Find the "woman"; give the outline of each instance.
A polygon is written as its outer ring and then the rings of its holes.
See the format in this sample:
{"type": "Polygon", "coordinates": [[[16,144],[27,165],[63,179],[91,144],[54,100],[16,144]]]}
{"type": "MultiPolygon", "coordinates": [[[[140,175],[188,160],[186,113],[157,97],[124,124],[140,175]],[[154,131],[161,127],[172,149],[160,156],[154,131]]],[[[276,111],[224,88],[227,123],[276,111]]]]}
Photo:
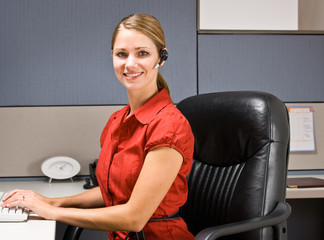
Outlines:
{"type": "Polygon", "coordinates": [[[116,28],[112,38],[111,49],[115,73],[120,82],[125,86],[129,100],[129,105],[111,115],[101,135],[101,149],[97,169],[99,187],[75,196],[62,198],[50,199],[39,195],[33,191],[15,190],[10,193],[3,204],[8,207],[19,205],[30,209],[42,217],[85,228],[108,231],[109,239],[125,239],[128,232],[138,232],[143,229],[146,239],[179,239],[184,240],[193,238],[182,218],[174,217],[181,206],[185,203],[187,195],[187,185],[186,178],[191,168],[194,140],[190,127],[187,121],[172,103],[169,94],[168,86],[159,71],[159,67],[163,65],[167,57],[163,30],[160,24],[154,17],[143,14],[135,14],[123,19],[116,28]],[[160,218],[170,218],[165,221],[160,218]]]}

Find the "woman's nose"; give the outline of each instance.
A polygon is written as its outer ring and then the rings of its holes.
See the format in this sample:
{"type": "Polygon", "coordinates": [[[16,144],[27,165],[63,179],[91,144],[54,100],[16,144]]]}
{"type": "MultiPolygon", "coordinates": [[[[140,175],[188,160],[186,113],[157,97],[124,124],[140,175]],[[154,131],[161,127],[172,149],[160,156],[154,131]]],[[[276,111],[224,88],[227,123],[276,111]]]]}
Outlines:
{"type": "Polygon", "coordinates": [[[126,65],[125,67],[127,68],[136,67],[137,62],[136,61],[136,57],[131,55],[129,55],[126,61],[126,65]]]}

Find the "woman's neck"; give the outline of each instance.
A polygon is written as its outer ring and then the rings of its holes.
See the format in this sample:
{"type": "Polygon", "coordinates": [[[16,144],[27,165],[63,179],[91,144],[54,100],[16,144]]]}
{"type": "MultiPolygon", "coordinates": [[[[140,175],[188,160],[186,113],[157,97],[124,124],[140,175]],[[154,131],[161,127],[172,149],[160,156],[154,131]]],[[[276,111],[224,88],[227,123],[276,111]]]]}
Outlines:
{"type": "Polygon", "coordinates": [[[141,106],[155,95],[158,93],[158,89],[156,87],[156,90],[148,92],[142,93],[144,92],[137,92],[131,91],[133,92],[128,92],[129,103],[130,107],[130,111],[128,115],[129,116],[138,108],[141,106]]]}

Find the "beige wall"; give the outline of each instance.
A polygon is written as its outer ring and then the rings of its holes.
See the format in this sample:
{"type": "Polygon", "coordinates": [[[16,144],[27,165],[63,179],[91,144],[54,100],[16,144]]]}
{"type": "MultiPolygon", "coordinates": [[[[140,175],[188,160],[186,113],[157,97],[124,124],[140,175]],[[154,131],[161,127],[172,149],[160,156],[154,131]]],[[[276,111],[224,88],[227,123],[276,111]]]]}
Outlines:
{"type": "Polygon", "coordinates": [[[298,13],[299,19],[298,18],[299,24],[299,30],[310,30],[319,31],[324,30],[324,1],[322,0],[299,0],[299,15],[298,13]]]}
{"type": "MultiPolygon", "coordinates": [[[[68,156],[74,158],[80,163],[81,167],[80,175],[88,175],[88,164],[98,157],[100,150],[100,138],[101,132],[111,114],[123,106],[82,106],[72,107],[68,107],[4,107],[0,108],[0,158],[1,164],[0,173],[0,177],[42,176],[41,167],[42,162],[46,159],[55,156],[68,156]]],[[[324,127],[323,123],[324,115],[324,103],[306,103],[305,105],[311,105],[314,107],[315,129],[315,136],[316,152],[302,152],[290,154],[289,169],[324,169],[324,127]]],[[[289,105],[302,105],[294,103],[289,105]]]]}
{"type": "Polygon", "coordinates": [[[89,173],[88,164],[98,157],[100,150],[100,138],[101,132],[111,114],[122,107],[120,106],[80,106],[76,107],[10,107],[0,108],[0,158],[1,164],[0,173],[0,177],[29,176],[43,176],[41,169],[42,162],[46,159],[55,156],[68,156],[77,160],[81,166],[81,170],[79,174],[84,175],[89,173]]]}
{"type": "Polygon", "coordinates": [[[313,106],[314,112],[314,118],[315,140],[315,148],[316,148],[314,152],[294,152],[290,153],[289,166],[289,170],[303,170],[320,169],[324,169],[324,123],[323,125],[324,117],[324,103],[296,103],[292,104],[286,104],[292,106],[302,106],[309,105],[313,106]]]}
{"type": "Polygon", "coordinates": [[[324,0],[297,0],[275,1],[271,0],[265,1],[252,0],[238,1],[234,5],[233,1],[219,0],[198,0],[198,30],[202,31],[277,31],[285,31],[294,33],[296,31],[310,31],[315,32],[320,31],[324,31],[324,0]]]}

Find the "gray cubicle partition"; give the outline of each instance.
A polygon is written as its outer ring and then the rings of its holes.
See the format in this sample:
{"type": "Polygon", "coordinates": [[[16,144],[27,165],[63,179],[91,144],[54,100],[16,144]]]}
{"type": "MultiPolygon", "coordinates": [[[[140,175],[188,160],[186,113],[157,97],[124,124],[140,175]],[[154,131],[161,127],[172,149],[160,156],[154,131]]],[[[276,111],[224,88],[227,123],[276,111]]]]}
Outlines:
{"type": "Polygon", "coordinates": [[[14,0],[10,1],[0,0],[0,106],[94,105],[101,104],[115,105],[127,103],[127,97],[123,87],[115,77],[109,50],[111,35],[116,24],[123,17],[135,12],[142,12],[152,14],[158,18],[165,30],[169,58],[161,70],[170,85],[173,99],[175,103],[186,97],[200,93],[233,90],[258,90],[267,91],[276,95],[284,101],[324,101],[324,39],[324,35],[234,34],[199,34],[196,29],[197,8],[195,0],[160,1],[142,0],[127,1],[85,0],[73,0],[69,1],[59,0],[50,1],[34,0],[14,0]]]}
{"type": "Polygon", "coordinates": [[[196,0],[165,0],[161,1],[141,0],[121,0],[117,1],[103,0],[55,0],[51,1],[37,0],[0,0],[0,106],[63,105],[125,104],[128,100],[124,88],[115,77],[110,50],[110,41],[114,28],[121,19],[133,13],[148,13],[158,18],[165,31],[167,47],[169,51],[169,58],[161,70],[169,85],[173,99],[176,102],[186,97],[197,93],[196,84],[197,73],[196,68],[196,0]]]}
{"type": "Polygon", "coordinates": [[[198,82],[199,93],[218,91],[247,90],[257,90],[269,92],[275,95],[284,101],[297,102],[315,102],[324,100],[324,35],[273,35],[267,34],[263,35],[237,34],[200,34],[198,37],[198,82]]]}

